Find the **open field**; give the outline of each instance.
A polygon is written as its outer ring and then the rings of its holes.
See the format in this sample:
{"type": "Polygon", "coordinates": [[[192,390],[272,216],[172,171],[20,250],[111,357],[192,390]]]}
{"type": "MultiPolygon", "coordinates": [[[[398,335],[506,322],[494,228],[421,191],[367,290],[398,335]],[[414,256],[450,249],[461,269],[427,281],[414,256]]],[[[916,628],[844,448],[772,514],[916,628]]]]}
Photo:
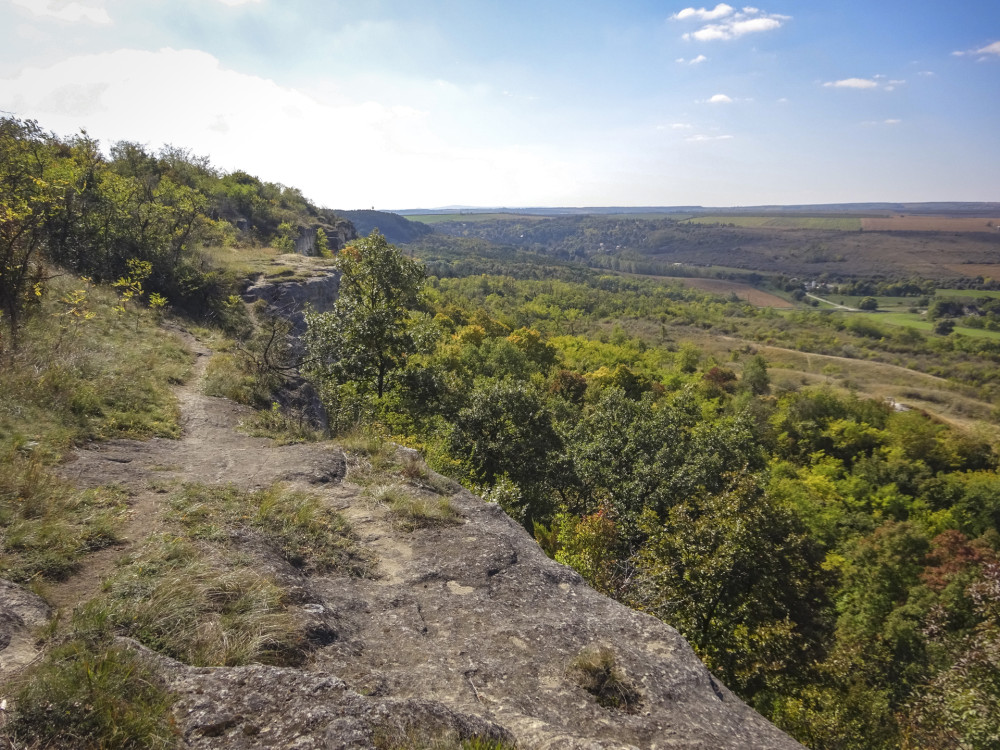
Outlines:
{"type": "Polygon", "coordinates": [[[892,217],[877,217],[861,219],[861,227],[867,231],[917,231],[940,232],[999,232],[1000,218],[984,218],[916,216],[894,216],[892,217]]]}
{"type": "Polygon", "coordinates": [[[773,294],[759,290],[747,284],[717,279],[681,277],[656,277],[671,281],[678,282],[686,286],[715,294],[726,295],[733,294],[757,307],[794,308],[792,303],[773,294]]]}
{"type": "Polygon", "coordinates": [[[835,216],[825,217],[797,216],[736,216],[714,215],[712,216],[700,216],[688,219],[687,223],[708,225],[723,224],[748,228],[789,229],[806,229],[852,231],[859,231],[862,227],[862,221],[868,221],[868,219],[835,216]]]}
{"type": "Polygon", "coordinates": [[[937,289],[935,293],[936,297],[949,298],[1000,298],[1000,291],[995,291],[968,289],[937,289]]]}
{"type": "Polygon", "coordinates": [[[710,332],[686,328],[683,333],[678,332],[676,341],[690,341],[721,363],[732,360],[734,352],[746,351],[747,346],[758,352],[767,360],[773,388],[778,391],[788,389],[795,390],[804,386],[828,386],[838,391],[851,391],[863,397],[890,399],[909,407],[920,410],[948,424],[977,431],[988,430],[992,439],[1000,438],[1000,428],[987,424],[994,420],[994,405],[961,391],[961,387],[948,380],[901,366],[882,362],[805,352],[747,341],[738,337],[717,335],[710,332]]]}
{"type": "MultiPolygon", "coordinates": [[[[919,314],[899,313],[860,312],[851,314],[853,318],[864,317],[875,323],[887,324],[895,326],[910,327],[920,331],[929,332],[933,330],[934,326],[932,322],[927,320],[919,314]]],[[[960,326],[956,326],[953,332],[973,338],[1000,340],[1000,331],[993,331],[960,326]]]]}

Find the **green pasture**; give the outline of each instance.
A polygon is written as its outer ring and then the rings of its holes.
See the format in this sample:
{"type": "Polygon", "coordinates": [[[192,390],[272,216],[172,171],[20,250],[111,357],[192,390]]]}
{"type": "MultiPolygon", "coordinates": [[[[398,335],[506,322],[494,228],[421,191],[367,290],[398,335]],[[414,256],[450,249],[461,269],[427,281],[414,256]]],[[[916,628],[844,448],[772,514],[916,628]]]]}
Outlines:
{"type": "MultiPolygon", "coordinates": [[[[852,319],[865,318],[877,324],[884,324],[901,327],[910,327],[923,332],[933,332],[934,322],[928,320],[920,314],[881,312],[868,312],[864,313],[847,313],[852,319]]],[[[978,338],[1000,340],[1000,331],[993,331],[960,326],[956,326],[953,332],[974,338],[978,338]]]]}
{"type": "Polygon", "coordinates": [[[1000,291],[991,291],[968,289],[937,289],[934,296],[945,298],[981,298],[985,297],[992,298],[1000,298],[1000,291]]]}
{"type": "MultiPolygon", "coordinates": [[[[912,307],[916,307],[921,297],[906,296],[908,297],[875,296],[879,310],[898,311],[905,311],[912,307]]],[[[825,295],[817,295],[836,303],[851,307],[858,307],[862,299],[864,299],[869,295],[857,296],[835,294],[825,295]]]]}

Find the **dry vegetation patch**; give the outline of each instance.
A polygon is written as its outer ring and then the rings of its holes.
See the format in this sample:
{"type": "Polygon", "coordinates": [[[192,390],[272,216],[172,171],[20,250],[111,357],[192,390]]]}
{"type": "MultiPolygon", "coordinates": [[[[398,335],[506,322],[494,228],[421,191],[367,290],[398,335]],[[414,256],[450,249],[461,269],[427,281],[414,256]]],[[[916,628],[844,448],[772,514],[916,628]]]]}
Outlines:
{"type": "Polygon", "coordinates": [[[867,231],[913,231],[936,232],[999,232],[1000,218],[964,217],[906,216],[894,216],[892,217],[877,217],[865,218],[861,220],[862,228],[867,231]]]}

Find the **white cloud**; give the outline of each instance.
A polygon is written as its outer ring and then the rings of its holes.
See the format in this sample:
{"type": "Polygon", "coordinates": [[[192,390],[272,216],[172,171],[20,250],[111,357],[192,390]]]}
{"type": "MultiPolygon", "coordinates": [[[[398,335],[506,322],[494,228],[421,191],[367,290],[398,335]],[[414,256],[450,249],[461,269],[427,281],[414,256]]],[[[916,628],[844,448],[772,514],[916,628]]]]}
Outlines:
{"type": "Polygon", "coordinates": [[[679,20],[686,20],[692,18],[705,21],[726,17],[734,12],[734,8],[725,3],[721,3],[711,10],[707,10],[704,8],[696,9],[692,7],[685,8],[674,15],[673,18],[679,20]]]}
{"type": "Polygon", "coordinates": [[[990,59],[986,56],[993,55],[1000,56],[1000,41],[996,41],[983,47],[976,49],[961,51],[955,51],[951,53],[954,56],[980,55],[980,60],[990,59]]]}
{"type": "Polygon", "coordinates": [[[77,23],[83,21],[96,24],[111,24],[111,19],[105,8],[76,2],[68,2],[57,0],[12,0],[13,4],[29,11],[35,15],[72,23],[77,23]]]}
{"type": "Polygon", "coordinates": [[[869,89],[878,87],[879,84],[875,81],[870,79],[853,78],[823,83],[824,87],[848,88],[861,89],[869,89]]]}
{"type": "Polygon", "coordinates": [[[924,71],[920,71],[919,70],[918,75],[924,77],[932,77],[936,75],[936,73],[932,71],[928,71],[926,70],[924,71]]]}
{"type": "Polygon", "coordinates": [[[891,118],[883,121],[883,124],[888,125],[894,125],[901,124],[903,120],[896,118],[891,118]]]}
{"type": "Polygon", "coordinates": [[[217,0],[220,2],[228,6],[236,6],[253,3],[258,3],[263,0],[217,0]]]}
{"type": "Polygon", "coordinates": [[[695,65],[699,64],[708,60],[706,56],[700,53],[699,55],[689,60],[687,60],[683,57],[675,59],[677,63],[691,65],[695,65]]]}
{"type": "Polygon", "coordinates": [[[220,170],[244,169],[264,179],[294,185],[320,204],[342,208],[376,205],[385,209],[467,203],[482,205],[530,205],[542,194],[557,202],[574,183],[587,182],[586,169],[567,148],[555,155],[508,140],[484,147],[478,140],[443,135],[435,109],[471,111],[474,95],[457,87],[437,100],[429,93],[435,82],[411,82],[411,88],[426,84],[428,109],[343,98],[334,106],[272,81],[226,69],[211,55],[202,51],[165,49],[158,51],[123,50],[69,58],[48,67],[28,67],[9,78],[0,78],[0,110],[39,120],[48,129],[67,136],[83,128],[106,145],[122,139],[148,144],[153,149],[170,142],[209,156],[220,170]],[[317,148],[323,144],[349,144],[349,148],[317,148]]]}
{"type": "Polygon", "coordinates": [[[706,142],[730,140],[735,137],[731,135],[713,135],[697,134],[684,139],[688,142],[706,142]]]}
{"type": "Polygon", "coordinates": [[[673,123],[669,126],[673,129],[678,130],[685,129],[689,129],[693,128],[693,125],[689,123],[673,123]]]}
{"type": "Polygon", "coordinates": [[[732,103],[734,100],[730,97],[724,94],[720,94],[714,95],[706,101],[709,103],[717,104],[720,103],[732,103]]]}
{"type": "Polygon", "coordinates": [[[709,23],[694,31],[683,34],[685,40],[708,41],[733,39],[748,34],[773,30],[782,26],[785,21],[790,20],[790,16],[767,13],[755,7],[747,6],[738,11],[725,4],[721,4],[711,11],[688,8],[673,16],[675,20],[697,19],[701,21],[715,20],[715,23],[709,23]]]}

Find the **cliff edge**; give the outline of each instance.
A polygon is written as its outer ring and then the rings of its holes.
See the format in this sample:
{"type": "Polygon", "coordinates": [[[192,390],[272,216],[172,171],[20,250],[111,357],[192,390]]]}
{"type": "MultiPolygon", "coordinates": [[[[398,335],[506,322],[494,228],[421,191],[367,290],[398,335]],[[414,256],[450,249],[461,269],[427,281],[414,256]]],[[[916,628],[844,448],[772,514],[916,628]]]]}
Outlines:
{"type": "MultiPolygon", "coordinates": [[[[335,748],[458,747],[470,737],[518,748],[791,748],[800,747],[715,681],[680,635],[662,622],[631,610],[593,591],[575,572],[547,558],[527,533],[500,510],[430,471],[415,452],[398,449],[374,472],[371,457],[344,451],[337,443],[282,445],[239,429],[246,412],[231,402],[202,395],[196,381],[177,389],[185,430],[181,440],[114,441],[78,451],[61,473],[82,488],[115,482],[127,490],[132,511],[124,546],[93,557],[76,578],[54,587],[48,599],[65,613],[98,593],[100,578],[114,568],[115,556],[172,526],[164,486],[196,482],[252,490],[276,483],[312,494],[348,519],[358,546],[372,563],[363,576],[298,568],[252,535],[239,540],[241,554],[252,557],[253,568],[282,585],[291,612],[308,626],[309,657],[299,666],[192,667],[156,653],[129,639],[119,639],[150,663],[175,698],[172,710],[181,746],[193,748],[335,748]],[[388,485],[405,490],[409,498],[449,509],[446,516],[425,523],[402,518],[381,496],[388,485]],[[610,680],[613,700],[589,679],[597,675],[610,680]]],[[[28,618],[22,614],[0,622],[33,621],[46,611],[39,601],[28,618]]],[[[209,353],[189,339],[205,362],[209,353]]]]}

